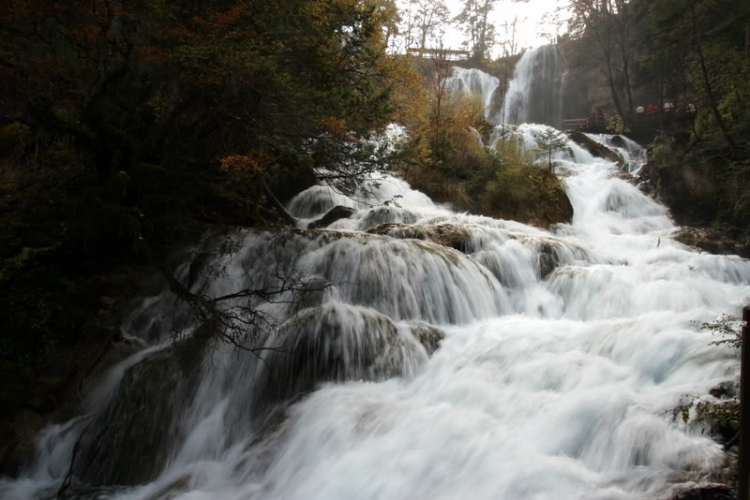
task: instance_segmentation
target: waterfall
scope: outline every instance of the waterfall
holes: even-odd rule
[[[533,123],[545,124],[560,127],[562,123],[562,110],[563,82],[565,70],[563,62],[554,45],[546,45],[525,52],[515,67],[514,74],[508,86],[504,101],[502,123],[510,124]]]
[[[496,94],[500,84],[498,79],[478,69],[470,69],[454,66],[452,70],[452,75],[446,80],[446,86],[454,97],[459,96],[478,96],[483,105],[485,119],[492,123],[497,123],[498,108],[495,104]]]
[[[254,345],[267,349],[253,354],[216,341],[186,305],[168,290],[145,300],[122,323],[123,334],[148,346],[115,368],[72,421],[47,428],[38,439],[37,459],[16,480],[0,479],[0,499],[52,499],[64,479],[75,447],[74,478],[64,498],[133,500],[276,499],[574,499],[670,498],[679,483],[702,482],[726,465],[722,447],[699,429],[672,417],[672,409],[693,397],[715,402],[709,391],[722,382],[735,382],[739,367],[729,347],[712,345],[716,337],[697,326],[724,313],[737,314],[750,298],[750,262],[737,257],[702,254],[670,238],[677,229],[665,208],[616,175],[618,168],[571,142],[555,156],[575,212],[573,222],[545,230],[515,222],[454,212],[392,176],[372,176],[351,201],[324,185],[312,187],[289,202],[289,210],[311,222],[335,205],[345,204],[357,211],[320,230],[239,230],[198,243],[175,276],[194,293],[214,298],[249,288],[275,288],[285,279],[303,276],[300,286],[269,303],[258,298],[237,298],[226,307],[251,307],[279,326],[253,331]],[[527,124],[497,129],[532,148],[548,126]],[[638,161],[643,150],[637,144],[610,136],[592,136]]]

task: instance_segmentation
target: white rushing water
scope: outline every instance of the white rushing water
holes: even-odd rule
[[[480,70],[474,68],[470,69],[454,66],[451,75],[446,81],[446,86],[453,97],[464,96],[478,96],[482,103],[485,117],[490,123],[498,123],[499,107],[495,105],[496,94],[500,85],[499,79]]]
[[[504,98],[503,113],[501,123],[508,124],[539,123],[558,127],[562,126],[562,105],[565,69],[562,59],[554,45],[546,45],[526,51],[518,62]]]
[[[197,250],[212,257],[183,264],[177,276],[195,292],[215,296],[279,283],[274,275],[302,271],[314,293],[301,299],[299,316],[259,342],[283,349],[262,352],[263,360],[221,344],[202,351],[187,371],[158,346],[175,330],[187,339],[200,337],[196,325],[169,292],[146,301],[122,325],[125,332],[152,345],[116,369],[87,409],[86,417],[49,429],[39,438],[39,457],[18,480],[0,483],[3,499],[50,498],[63,481],[78,434],[84,432],[68,497],[139,500],[358,499],[598,499],[669,498],[677,484],[705,481],[726,463],[722,447],[696,427],[672,419],[672,409],[696,396],[710,401],[709,390],[721,382],[734,380],[739,366],[730,349],[710,344],[717,339],[697,326],[724,313],[737,314],[750,298],[750,263],[740,258],[699,253],[669,238],[676,229],[665,208],[613,174],[619,169],[572,144],[556,158],[575,212],[572,223],[545,230],[513,222],[460,213],[436,204],[395,177],[380,178],[352,200],[320,185],[298,195],[288,207],[307,224],[338,204],[359,210],[326,230],[273,233],[242,231],[222,239],[210,238]],[[639,146],[602,136],[593,138],[619,149],[625,160],[638,160]],[[528,145],[545,129],[543,125],[522,125],[515,133]],[[423,238],[440,231],[460,235],[453,249]],[[273,317],[288,318],[291,305],[253,303]]]

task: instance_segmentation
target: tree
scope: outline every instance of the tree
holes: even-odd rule
[[[447,62],[446,53],[440,50],[434,60],[434,67],[432,75],[429,80],[429,100],[430,146],[434,158],[439,163],[445,159],[445,153],[449,147],[446,131],[446,120],[450,110],[451,102],[451,93],[447,83],[452,73],[452,66]]]
[[[427,48],[428,41],[432,41],[435,47],[442,46],[442,40],[449,17],[449,11],[443,0],[410,0],[416,7],[416,22],[418,34],[419,46],[423,50]]]
[[[500,43],[502,50],[502,56],[503,58],[511,56],[517,53],[518,49],[517,30],[518,18],[515,14],[512,20],[506,19],[501,26],[503,30],[503,37]]]
[[[409,48],[427,49],[430,45],[434,48],[441,47],[443,38],[449,19],[449,10],[443,0],[408,0],[401,12],[400,34],[403,41],[404,52],[408,52]]]
[[[53,136],[73,136],[78,153],[105,179],[120,171],[128,172],[140,162],[178,167],[186,162],[208,168],[226,155],[265,155],[274,159],[269,168],[313,168],[341,176],[362,174],[361,163],[352,170],[352,156],[376,159],[375,148],[367,138],[390,121],[389,78],[385,41],[395,11],[384,4],[354,0],[299,0],[260,2],[213,1],[209,3],[180,0],[167,3],[156,1],[85,0],[74,5],[48,3],[41,0],[9,0],[0,7],[0,54],[4,75],[5,97],[0,103],[0,116],[19,116],[33,128],[45,130]]]
[[[547,128],[537,139],[537,143],[540,153],[543,157],[546,156],[549,171],[554,174],[554,165],[552,161],[552,157],[556,152],[565,150],[568,146],[567,145],[568,141],[565,135],[553,128]]]
[[[490,21],[489,17],[497,0],[465,0],[462,11],[458,14],[454,20],[461,28],[464,33],[469,39],[463,43],[469,48],[473,60],[480,61],[488,57],[491,49],[495,42],[495,25]]]
[[[648,3],[645,50],[648,54],[648,67],[660,86],[660,95],[669,93],[669,98],[684,109],[689,107],[695,111],[694,135],[717,136],[735,152],[741,147],[737,139],[744,136],[750,127],[750,83],[750,57],[748,53],[750,6],[744,4],[738,8],[732,0],[706,0],[694,1],[681,0],[666,4]],[[737,15],[727,18],[726,13],[735,9]]]
[[[632,3],[627,0],[570,0],[570,9],[572,16],[568,27],[574,36],[582,39],[591,38],[598,48],[599,55],[597,63],[608,84],[617,113],[629,119],[633,112],[632,82],[633,46],[635,45],[633,37],[633,26],[635,17]],[[624,90],[627,100],[627,108],[624,108],[620,94]]]
[[[0,312],[4,342],[0,361],[20,378],[38,376],[56,347],[74,347],[85,338],[84,322],[95,315],[97,290],[89,292],[90,276],[118,265],[142,264],[154,270],[173,247],[207,228],[284,224],[272,199],[297,193],[289,187],[298,175],[309,185],[319,177],[342,186],[390,163],[385,147],[372,140],[393,118],[391,88],[394,66],[384,48],[394,13],[377,0],[173,0],[82,0],[70,3],[41,0],[7,0],[0,3],[0,162],[3,172],[0,194],[3,223],[0,228],[0,280],[3,284]],[[192,302],[209,319],[217,303]],[[0,393],[0,405],[7,408],[5,394]],[[253,290],[255,299],[269,290]]]

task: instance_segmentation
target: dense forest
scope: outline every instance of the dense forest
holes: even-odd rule
[[[139,298],[168,287],[212,323],[222,312],[189,291],[173,275],[181,250],[201,239],[237,227],[274,231],[299,225],[287,205],[294,196],[319,182],[349,196],[374,172],[391,172],[437,201],[470,213],[529,223],[542,228],[572,221],[573,208],[553,164],[553,154],[566,148],[564,133],[549,132],[536,151],[526,151],[511,139],[493,137],[496,126],[479,98],[452,93],[449,82],[455,66],[478,69],[497,78],[503,92],[523,51],[517,36],[517,19],[493,22],[505,4],[494,0],[464,0],[456,16],[442,0],[171,0],[82,0],[78,1],[6,0],[0,3],[0,390],[0,473],[14,476],[31,454],[33,437],[47,422],[71,417],[93,378],[127,355],[117,323]],[[558,31],[549,35],[566,62],[564,118],[585,118],[597,107],[607,116],[598,131],[630,137],[649,147],[643,187],[671,209],[675,222],[687,226],[684,243],[750,258],[750,3],[741,0],[572,0],[560,3]],[[254,349],[241,333],[218,328],[214,334],[241,349]],[[397,149],[382,140],[394,123],[404,128],[406,138]],[[446,30],[458,29],[466,41],[461,48],[444,46]],[[258,296],[276,291],[246,290]]]

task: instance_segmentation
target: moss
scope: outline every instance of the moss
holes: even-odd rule
[[[558,223],[567,223],[572,219],[573,209],[561,181],[554,175],[543,169],[532,167],[507,169],[498,173],[497,180],[490,182],[487,188],[487,193],[483,198],[486,213],[498,218],[510,219],[545,227]]]
[[[534,152],[526,151],[516,140],[502,140],[497,143],[494,151],[468,145],[454,138],[448,142],[451,152],[441,164],[418,163],[404,173],[405,178],[415,188],[424,192],[436,201],[453,205],[457,209],[497,218],[510,219],[545,227],[558,223],[571,222],[573,210],[562,183],[557,177],[536,165]]]

